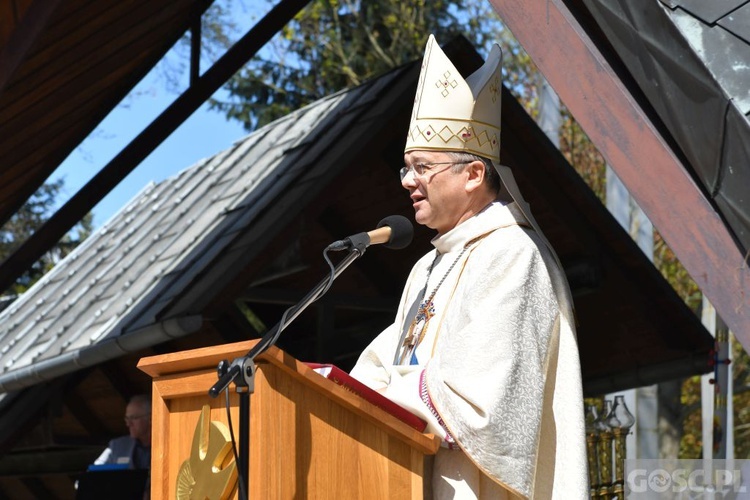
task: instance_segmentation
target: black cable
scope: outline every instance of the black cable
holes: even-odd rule
[[[227,418],[233,453],[238,469],[240,465],[236,442],[234,434],[230,409],[230,404],[229,385],[225,389]],[[328,280],[324,287],[315,296],[310,303],[317,301],[330,289],[335,279],[335,267],[328,255],[329,248],[325,248],[323,252],[324,259],[329,266],[330,271]],[[281,332],[286,327],[286,320],[289,314],[294,310],[296,306],[292,306],[285,310],[279,323],[279,326],[273,338],[268,344],[268,346],[275,345]],[[240,500],[246,500],[248,497],[246,486],[243,479],[245,475],[244,471],[238,471],[239,491],[239,496]],[[247,467],[249,471],[249,463]]]
[[[330,271],[328,281],[325,285],[310,302],[310,304],[320,299],[331,287],[335,279],[335,267],[328,255],[329,248],[325,248],[323,252],[324,259],[329,266]],[[297,304],[286,309],[281,318],[278,329],[271,340],[263,350],[258,353],[259,354],[266,350],[269,347],[275,344],[284,328],[287,326],[287,318],[290,313],[296,309]]]
[[[229,387],[225,391],[226,398],[225,399],[225,406],[227,414],[227,418],[231,441],[234,458],[238,469],[240,468],[239,454],[238,456],[237,446],[233,429],[230,407],[230,400]],[[244,481],[244,473],[238,470],[239,492],[239,500],[245,500],[249,499]]]

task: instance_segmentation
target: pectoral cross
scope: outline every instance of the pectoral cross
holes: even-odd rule
[[[434,315],[435,309],[431,299],[425,301],[420,305],[412,322],[402,345],[403,350],[400,363],[409,358],[421,341],[424,336],[428,322]]]

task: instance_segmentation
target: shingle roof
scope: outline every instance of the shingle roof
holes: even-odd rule
[[[338,93],[278,120],[235,143],[231,148],[197,164],[158,184],[150,184],[79,247],[0,315],[0,391],[15,389],[181,335],[195,331],[202,325],[200,316],[160,317],[160,313],[200,274],[215,256],[226,251],[235,236],[261,213],[276,194],[301,177],[300,172],[306,165],[301,159],[310,146],[327,133],[317,127],[328,119],[361,111],[361,104],[377,96],[378,89],[367,85],[348,92]],[[386,78],[379,80],[380,87],[391,81]],[[346,99],[346,108],[338,107]]]

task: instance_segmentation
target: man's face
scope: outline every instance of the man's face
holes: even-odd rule
[[[464,215],[468,201],[467,193],[465,189],[466,177],[464,170],[455,174],[453,165],[432,165],[436,163],[452,162],[451,158],[444,153],[425,151],[412,151],[404,155],[405,165],[412,165],[420,162],[429,166],[422,175],[417,175],[413,168],[402,180],[402,186],[409,191],[415,213],[416,222],[436,230],[441,234],[448,232],[459,223]]]
[[[127,405],[125,415],[125,421],[129,431],[130,436],[144,444],[150,444],[151,428],[151,416],[144,404],[137,402],[132,402]]]

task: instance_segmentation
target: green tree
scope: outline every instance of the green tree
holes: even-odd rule
[[[55,206],[57,198],[64,185],[64,179],[59,179],[41,186],[31,197],[0,229],[0,261],[4,260],[14,252],[25,241],[48,220]],[[17,294],[21,293],[27,289],[53,267],[56,263],[67,255],[92,232],[92,214],[87,214],[59,243],[26,271],[6,293]]]
[[[236,19],[237,12],[244,12],[248,15],[245,0],[215,0],[201,17],[200,43],[200,69],[204,71],[224,54],[227,49],[232,45],[241,34]],[[187,80],[188,68],[191,62],[192,39],[192,31],[188,31],[173,48],[174,52],[160,60],[157,66],[159,78],[167,91],[178,94],[186,90],[189,84]],[[137,93],[131,96],[137,98]],[[145,92],[155,91],[151,89]]]
[[[560,150],[569,162],[586,183],[602,202],[606,203],[606,161],[567,109],[563,108],[561,112],[563,118],[560,133]]]
[[[213,99],[210,106],[225,113],[229,118],[241,121],[249,131],[339,90],[354,86],[396,67],[421,58],[428,35],[432,32],[442,44],[460,33],[480,48],[494,40],[494,35],[505,31],[488,3],[477,0],[447,0],[404,2],[397,0],[313,0],[271,41],[271,47],[255,58],[227,83],[229,99],[224,101]]]
[[[676,419],[676,424],[681,434],[679,438],[679,458],[686,459],[696,459],[701,458],[703,445],[702,433],[701,376],[693,376],[682,381],[680,396],[680,409]],[[697,285],[658,231],[654,230],[653,260],[656,267],[684,302],[696,315],[700,315],[700,311],[702,300],[702,294]]]

